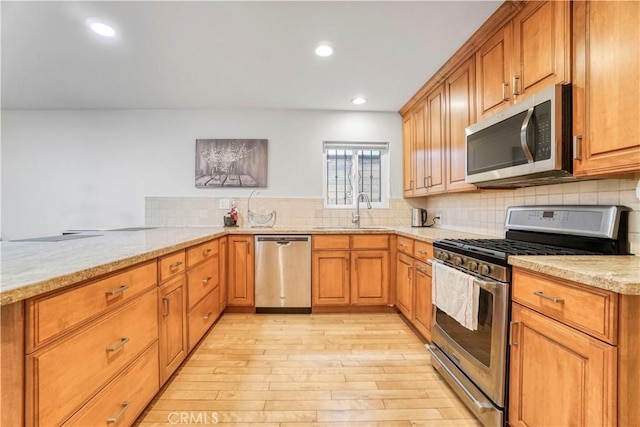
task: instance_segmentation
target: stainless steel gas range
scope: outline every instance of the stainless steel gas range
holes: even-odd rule
[[[507,231],[505,239],[443,239],[434,241],[434,268],[454,270],[467,276],[477,289],[477,326],[474,330],[466,328],[436,305],[433,311],[432,344],[427,346],[432,358],[432,364],[470,409],[485,426],[504,426],[506,421],[508,370],[508,327],[510,319],[510,293],[511,269],[507,259],[511,255],[610,255],[628,254],[627,227],[627,208],[618,206],[527,206],[508,208],[505,223]]]

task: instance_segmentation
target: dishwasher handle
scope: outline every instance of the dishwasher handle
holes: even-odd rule
[[[310,236],[256,236],[256,242],[274,242],[280,245],[287,245],[293,242],[310,242]]]

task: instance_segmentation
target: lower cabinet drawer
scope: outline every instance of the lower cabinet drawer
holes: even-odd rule
[[[191,351],[207,331],[213,324],[220,314],[219,291],[219,287],[217,287],[196,305],[188,314],[189,336],[189,351]]]
[[[209,259],[197,266],[187,272],[188,296],[188,307],[191,308],[195,306],[205,295],[219,285],[219,257],[217,253],[213,258]]]
[[[68,426],[84,426],[131,425],[159,390],[158,342],[156,342],[148,349],[123,372],[110,383],[96,396],[85,405],[70,419],[63,425]]]
[[[92,395],[102,387],[118,372],[125,367],[158,338],[157,290],[154,289],[74,334],[42,349],[28,356],[26,362],[26,392],[27,424],[47,426],[59,425],[82,405]]]

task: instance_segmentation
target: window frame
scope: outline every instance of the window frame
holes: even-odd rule
[[[373,209],[388,209],[390,196],[390,158],[389,142],[325,141],[324,140],[322,150],[323,188],[323,205],[325,209],[355,209],[357,192],[360,183],[358,173],[359,169],[358,154],[359,151],[380,151],[380,196],[381,202],[370,201]],[[354,166],[351,171],[352,193],[352,199],[350,204],[332,204],[328,203],[327,150],[353,150],[352,163]]]

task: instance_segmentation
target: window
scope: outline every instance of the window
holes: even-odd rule
[[[373,207],[388,208],[389,178],[388,143],[365,142],[361,143],[355,142],[345,142],[325,141],[323,147],[324,175],[324,206],[331,208],[351,208],[355,206],[357,194],[364,192],[369,198]]]

